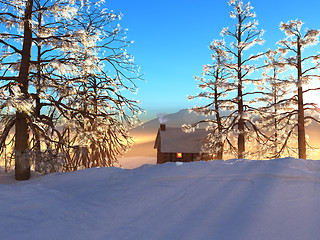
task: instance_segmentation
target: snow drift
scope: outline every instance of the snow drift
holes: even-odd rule
[[[234,160],[184,163],[168,163],[161,165],[147,165],[131,170],[116,168],[97,168],[68,173],[59,173],[11,185],[0,183],[0,225],[1,239],[63,239],[144,240],[168,240],[237,239],[267,240],[284,239],[320,239],[320,161],[304,160],[287,158],[267,161]]]

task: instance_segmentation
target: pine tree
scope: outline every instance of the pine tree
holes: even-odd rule
[[[297,73],[290,79],[296,83],[296,93],[291,99],[297,108],[291,112],[287,112],[287,117],[292,117],[297,116],[298,121],[296,125],[298,129],[298,148],[299,158],[306,159],[307,155],[307,148],[305,127],[306,125],[305,120],[309,119],[320,122],[311,115],[305,116],[306,109],[311,111],[315,109],[315,103],[305,103],[303,97],[304,93],[316,90],[319,88],[309,88],[303,91],[303,86],[306,86],[312,79],[319,79],[320,76],[314,71],[320,67],[320,54],[306,54],[304,50],[310,46],[317,45],[320,31],[315,29],[306,29],[305,33],[302,32],[301,28],[303,24],[299,19],[285,23],[281,22],[280,29],[286,34],[286,38],[277,42],[280,46],[279,51],[284,54],[288,54],[285,60],[287,65],[295,69]]]
[[[252,96],[257,92],[244,92],[244,87],[255,81],[249,78],[249,76],[257,67],[250,62],[263,56],[263,53],[259,53],[248,56],[244,53],[249,49],[257,44],[261,45],[264,41],[262,38],[264,31],[257,29],[258,22],[254,19],[257,15],[252,11],[253,7],[249,3],[245,3],[241,0],[230,0],[228,4],[234,8],[230,13],[231,18],[235,19],[236,23],[233,30],[224,27],[220,34],[234,40],[229,44],[219,44],[221,49],[232,56],[233,58],[230,64],[226,65],[230,70],[236,86],[236,96],[233,100],[237,105],[237,110],[230,114],[235,117],[230,128],[234,129],[237,126],[238,144],[238,158],[243,158],[246,150],[245,147],[246,138],[252,137],[250,135],[246,135],[246,132],[252,130],[258,141],[260,138],[262,133],[253,122],[248,118],[253,114],[249,112],[256,110],[245,102],[245,97]]]
[[[63,0],[57,0],[53,2],[34,0],[0,0],[1,14],[1,25],[9,31],[0,34],[1,51],[2,51],[0,62],[1,68],[1,87],[2,92],[1,99],[2,122],[4,130],[1,135],[0,140],[1,152],[5,146],[6,140],[9,136],[10,130],[15,126],[14,146],[16,180],[27,180],[30,176],[30,164],[34,154],[32,151],[36,148],[40,151],[39,140],[39,134],[50,140],[50,134],[45,134],[42,124],[52,126],[48,116],[40,115],[42,106],[40,99],[43,94],[39,87],[40,85],[49,95],[48,87],[51,83],[45,83],[40,75],[42,68],[40,67],[43,62],[43,56],[39,55],[46,53],[50,56],[50,51],[58,48],[62,45],[59,41],[57,32],[62,29],[58,19],[71,19],[72,13],[76,10],[73,6],[75,1]],[[32,137],[37,139],[36,143],[32,143],[28,140]],[[41,20],[45,15],[46,21],[51,23],[45,23]],[[36,92],[33,91],[32,85],[36,87]],[[41,52],[41,46],[47,49]],[[32,50],[36,46],[36,51]],[[51,62],[47,58],[46,62]]]
[[[229,84],[230,72],[225,66],[230,59],[227,53],[216,47],[219,41],[215,40],[210,46],[210,49],[214,52],[211,54],[212,60],[212,64],[203,65],[203,77],[194,77],[198,82],[199,80],[198,87],[201,91],[200,93],[194,96],[189,96],[188,99],[190,100],[198,98],[205,98],[210,102],[202,106],[197,106],[190,109],[191,112],[204,115],[207,119],[188,125],[183,125],[184,131],[189,132],[203,124],[205,124],[208,135],[202,150],[204,152],[214,156],[215,159],[223,159],[224,148],[225,142],[231,142],[229,138],[230,137],[226,127],[230,121],[229,117],[224,113],[235,107],[234,103],[226,99],[230,91],[233,90],[232,84]]]
[[[10,132],[15,125],[15,149],[16,179],[23,180],[30,178],[30,161],[37,157],[38,164],[42,158],[54,162],[59,154],[67,155],[70,151],[69,146],[73,149],[79,149],[100,147],[99,151],[89,149],[91,153],[104,152],[100,155],[104,161],[115,162],[118,153],[126,150],[130,141],[127,130],[137,119],[137,115],[140,110],[137,101],[126,98],[123,90],[136,91],[135,80],[141,77],[137,75],[133,77],[130,73],[137,71],[137,66],[133,63],[132,58],[125,50],[128,43],[125,39],[124,32],[120,27],[112,25],[120,16],[102,8],[99,1],[93,3],[89,13],[90,1],[58,0],[52,2],[35,0],[0,0],[1,11],[0,16],[1,23],[9,32],[0,33],[0,42],[2,54],[0,58],[1,72],[0,101],[2,132],[0,139],[0,148],[3,153],[10,136]],[[111,164],[101,164],[93,155],[89,156],[96,165],[113,165]],[[73,126],[71,135],[69,128],[63,130],[61,126],[64,122],[66,126]],[[88,145],[86,139],[93,136],[96,141]],[[79,152],[73,152],[71,157],[75,159]],[[84,167],[93,166],[91,164],[79,164]],[[76,170],[69,168],[65,165],[65,170]],[[108,151],[102,148],[108,145]],[[70,146],[70,136],[73,142]],[[103,55],[106,51],[110,55]],[[124,83],[131,83],[130,87]],[[58,170],[54,167],[51,171]]]
[[[29,101],[29,77],[31,56],[32,36],[32,28],[31,24],[33,5],[33,0],[29,0],[25,1],[0,1],[3,12],[0,14],[2,23],[9,29],[13,27],[20,27],[22,34],[18,32],[12,33],[0,33],[0,43],[2,46],[1,67],[4,72],[0,79],[5,83],[2,86],[2,91],[4,97],[9,95],[8,100],[18,99],[24,103]],[[25,180],[30,178],[30,166],[27,155],[29,147],[29,129],[28,124],[29,118],[26,110],[21,107],[16,109],[15,117],[6,125],[10,127],[15,126],[15,175],[17,180]],[[6,60],[13,57],[19,57],[19,64],[11,64]],[[12,40],[20,40],[22,43],[20,49],[14,44]],[[5,74],[11,69],[15,71],[16,75]],[[6,142],[3,136],[0,141],[2,145]],[[7,128],[3,133],[8,134],[10,130]],[[4,101],[1,107],[5,108],[5,103]],[[13,97],[12,95],[16,93]]]
[[[64,142],[68,142],[65,151],[67,155],[67,170],[74,170],[79,168],[97,166],[112,166],[117,164],[117,157],[127,151],[132,141],[127,129],[136,124],[141,109],[138,105],[138,101],[129,99],[125,96],[124,91],[135,92],[136,88],[135,82],[141,78],[138,74],[138,67],[134,62],[132,56],[126,52],[126,48],[130,42],[126,40],[125,31],[115,22],[121,18],[120,14],[100,9],[99,4],[84,4],[77,13],[77,17],[68,27],[73,34],[72,40],[73,46],[65,50],[70,59],[68,65],[72,64],[75,71],[64,74],[62,80],[68,88],[63,96],[63,103],[52,100],[62,113],[66,122],[63,136]]]
[[[264,94],[256,100],[262,105],[259,112],[261,124],[261,128],[265,129],[269,136],[269,138],[265,139],[260,146],[258,146],[261,152],[261,157],[278,158],[285,155],[292,156],[295,152],[292,148],[292,143],[295,139],[294,124],[295,119],[293,119],[287,116],[287,112],[292,111],[293,110],[293,106],[290,100],[293,82],[289,80],[286,74],[288,69],[284,61],[284,56],[278,52],[269,49],[266,54],[266,58],[264,67],[264,71],[262,75],[262,79],[258,87],[260,91],[264,92]]]
[[[34,35],[33,40],[36,51],[31,62],[30,82],[35,91],[31,95],[33,99],[34,108],[32,115],[32,121],[30,125],[33,134],[30,146],[32,156],[30,156],[36,171],[45,172],[51,172],[60,170],[64,162],[61,157],[62,147],[63,143],[61,134],[58,130],[59,113],[59,108],[52,99],[60,99],[63,94],[58,92],[63,92],[64,86],[62,78],[66,68],[61,63],[67,63],[71,57],[64,53],[64,49],[73,47],[72,37],[74,33],[66,28],[72,21],[77,14],[78,8],[75,3],[70,4],[68,1],[60,0],[52,2],[47,2],[35,1],[34,12],[35,10],[33,30]]]

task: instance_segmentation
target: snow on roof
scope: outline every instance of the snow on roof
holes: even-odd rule
[[[183,132],[181,128],[166,127],[166,131],[158,131],[157,138],[155,144],[156,149],[159,139],[160,135],[161,147],[161,152],[173,153],[177,152],[188,153],[200,153],[201,148],[208,133],[203,129],[196,129],[194,132],[188,133]]]

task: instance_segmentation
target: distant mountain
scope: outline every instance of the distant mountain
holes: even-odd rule
[[[203,120],[207,118],[206,116],[200,115],[194,113],[190,113],[186,108],[175,113],[169,114],[164,117],[167,119],[166,125],[169,127],[180,127],[184,124],[191,124],[201,120]],[[131,131],[132,133],[149,132],[153,132],[158,130],[160,124],[158,118],[149,121],[137,127]]]

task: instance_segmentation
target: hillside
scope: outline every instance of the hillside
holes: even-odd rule
[[[151,240],[207,240],[211,239],[242,240],[287,240],[318,240],[320,233],[320,161],[302,160],[287,158],[267,161],[234,160],[184,163],[168,163],[161,165],[146,165],[134,170],[128,170],[117,168],[96,168],[67,173],[58,173],[15,184],[0,184],[1,195],[0,200],[0,221],[1,239],[12,240],[39,239],[54,240],[58,239],[79,240]]]

